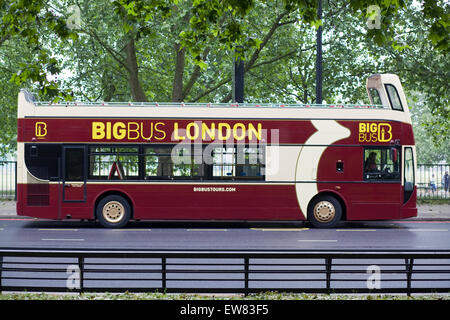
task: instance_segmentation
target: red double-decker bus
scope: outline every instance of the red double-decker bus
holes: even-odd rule
[[[18,113],[18,182],[17,215],[49,219],[97,219],[104,227],[124,227],[129,220],[307,220],[317,227],[332,227],[342,220],[370,220],[407,218],[416,216],[415,157],[414,137],[407,103],[399,78],[390,74],[376,74],[367,79],[367,91],[371,105],[205,104],[159,103],[74,103],[52,104],[36,101],[32,95],[23,89],[19,94]]]

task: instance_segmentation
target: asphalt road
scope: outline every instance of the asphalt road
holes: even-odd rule
[[[135,222],[122,229],[105,229],[91,222],[69,221],[51,221],[20,218],[0,218],[0,247],[18,248],[85,249],[132,249],[155,250],[344,250],[359,250],[363,251],[380,250],[450,250],[450,221],[392,221],[343,223],[336,229],[315,229],[301,223],[256,223],[172,222]]]

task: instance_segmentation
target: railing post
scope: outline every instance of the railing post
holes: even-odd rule
[[[406,258],[405,260],[407,276],[407,296],[410,296],[411,294],[411,283],[413,267],[414,259],[412,258],[408,259]]]
[[[78,256],[78,264],[80,275],[80,284],[79,291],[80,295],[83,291],[84,289],[84,257],[80,256]]]
[[[1,295],[3,290],[2,279],[3,263],[3,256],[0,256],[0,293]]]
[[[244,291],[244,295],[247,296],[249,292],[249,259],[250,258],[246,257],[244,259],[244,268],[245,276]]]
[[[325,259],[326,265],[326,288],[329,295],[331,292],[331,273],[332,259],[333,258],[329,257]]]
[[[17,201],[17,161],[14,162],[15,170],[15,187],[14,200]]]
[[[163,292],[165,292],[167,288],[167,272],[166,259],[167,258],[163,257],[161,259],[161,263],[162,281],[162,288]]]

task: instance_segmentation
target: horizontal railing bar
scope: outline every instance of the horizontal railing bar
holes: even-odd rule
[[[324,283],[325,279],[326,278],[316,279],[264,279],[254,279],[252,278],[247,281],[252,282],[257,282],[255,281],[264,282],[284,281],[295,282],[303,282],[301,281],[309,282],[313,281],[317,282],[321,282]],[[186,281],[184,282],[193,281],[216,281],[216,279],[212,279],[192,278],[188,279],[182,278],[171,278],[166,280],[167,282],[174,281],[180,281],[178,282]],[[231,282],[242,281],[246,280],[244,278],[236,279],[229,279],[219,278],[218,281],[227,281]]]
[[[227,269],[223,270],[217,269],[169,269],[167,268],[165,272],[170,273],[187,273],[191,272],[200,273],[243,273],[245,269],[239,269],[233,270]],[[146,272],[151,273],[158,272],[162,272],[162,269],[94,269],[84,268],[83,271],[91,273],[99,273],[103,272],[112,273],[135,273]],[[326,270],[300,270],[292,269],[294,270],[278,269],[249,269],[248,274],[255,273],[326,273]],[[47,269],[35,268],[16,268],[4,267],[0,269],[1,271],[16,272],[66,272],[66,269],[59,269],[51,268]],[[349,273],[359,273],[366,274],[367,270],[332,270],[328,273],[334,274]],[[442,274],[450,273],[450,270],[414,270],[413,274],[422,273],[444,273]],[[400,270],[391,269],[387,270],[380,270],[380,273],[385,274],[404,274],[409,272],[405,270]]]
[[[3,265],[16,265],[14,264],[20,265],[24,264],[25,265],[65,265],[72,264],[76,263],[76,260],[75,260],[71,262],[46,262],[48,261],[42,262],[22,261],[19,262],[3,261]]]
[[[67,277],[54,277],[50,278],[32,277],[17,277],[7,276],[3,276],[2,279],[13,280],[34,280],[38,281],[45,280],[67,280]]]
[[[401,293],[406,294],[405,289],[397,288],[374,289],[358,288],[334,288],[330,289],[322,288],[300,288],[302,289],[290,288],[221,288],[220,292],[224,293],[247,294],[257,293],[270,291],[300,293],[369,293],[373,294],[380,293]],[[144,293],[152,292],[156,293],[160,292],[169,293],[217,293],[218,291],[213,288],[180,288],[176,287],[163,289],[159,287],[117,288],[93,287],[84,287],[82,292],[103,292],[107,291],[113,293],[127,292]],[[29,287],[7,286],[3,286],[3,291],[24,291],[37,292],[47,290],[47,292],[65,292],[78,293],[79,289],[73,289],[53,287],[49,288],[45,287]],[[409,293],[448,293],[449,288],[411,288]]]
[[[169,254],[167,256],[161,255],[156,256],[153,254],[133,254],[132,258],[152,258],[156,257],[169,259],[172,258],[179,258],[192,259],[194,255],[198,258],[206,259],[219,258],[221,259],[226,258],[248,258],[253,259],[256,257],[248,254],[230,254],[224,253],[213,255],[209,254]],[[450,259],[450,254],[446,255],[442,255],[437,254],[438,257],[428,254],[416,255],[418,254],[411,255],[404,254],[394,257],[397,259]],[[340,259],[342,258],[341,254],[331,255],[318,254],[321,256],[311,254],[299,255],[295,254],[294,256],[290,256],[290,258],[305,258],[314,259],[321,258],[326,259],[330,258],[335,259]],[[122,256],[121,254],[107,253],[101,253],[97,256],[92,253],[88,253],[82,256],[84,259],[94,257],[98,258],[102,257],[107,258],[130,258],[129,255]],[[69,253],[62,253],[59,255],[56,253],[47,254],[37,253],[34,255],[28,257],[45,257],[49,258],[54,257],[72,257],[77,258],[77,256],[72,255]],[[364,259],[384,259],[387,257],[383,255],[369,255],[363,256],[359,255],[349,256],[345,256],[350,259],[355,259],[359,260]],[[286,256],[281,255],[257,254],[260,259],[286,259]],[[0,256],[10,256],[8,255],[4,255],[0,252]],[[19,256],[23,257],[25,256],[19,254],[15,257]],[[70,265],[70,262],[66,263]]]
[[[42,291],[49,292],[73,292],[77,293],[80,291],[76,289],[71,289],[64,287],[48,287],[28,286],[7,286],[3,285],[2,288],[3,291],[17,291],[38,292],[44,292]]]
[[[283,250],[276,251],[258,250],[245,251],[227,250],[216,251],[204,250],[186,250],[182,251],[176,250],[146,250],[132,249],[125,251],[116,249],[104,250],[91,250],[87,249],[79,250],[75,249],[71,250],[59,250],[40,248],[22,248],[18,249],[4,248],[0,248],[0,255],[7,256],[40,256],[48,254],[48,256],[65,257],[65,256],[76,257],[81,256],[89,258],[99,258],[104,257],[109,258],[113,257],[136,258],[137,256],[148,257],[179,257],[202,258],[207,256],[218,257],[227,257],[232,256],[253,258],[257,259],[271,256],[275,258],[281,257],[288,259],[308,257],[327,258],[331,256],[348,258],[357,257],[387,257],[394,258],[428,256],[436,260],[436,253],[442,258],[450,258],[450,250],[435,250],[431,251],[427,250],[404,250],[380,251],[374,250],[370,251],[350,250],[345,251],[335,250],[313,250],[309,251]]]
[[[251,262],[251,265],[254,266],[284,266],[303,267],[311,267],[318,266],[323,267],[324,265],[324,263],[318,264],[298,264],[280,263],[272,263],[274,264],[266,263],[255,263]]]
[[[38,280],[45,279],[50,280],[67,279],[67,277],[62,278],[56,277],[47,278],[41,277],[32,277],[10,276],[3,276],[2,279],[34,279]],[[414,278],[410,280],[413,281],[450,281],[450,279],[444,278],[446,279],[440,278],[435,280],[431,278],[427,279],[428,278],[420,279]],[[224,274],[244,274],[244,272],[196,272],[194,273]],[[130,272],[130,274],[136,273],[143,274],[149,274],[154,273],[160,274],[162,271],[156,272],[150,272],[138,271],[136,272]],[[114,274],[127,274],[127,272],[103,272],[101,273]],[[333,278],[330,280],[337,281],[348,281],[345,279],[337,278]],[[188,273],[193,273],[191,272],[176,272],[178,273],[169,272],[165,273],[167,274]],[[85,276],[85,279],[95,279],[99,280],[102,278],[93,278]],[[361,280],[363,279],[352,278],[350,281]],[[291,278],[286,278],[285,281],[290,279],[294,281],[297,279]],[[309,280],[303,279],[298,279],[298,281],[307,281]],[[395,274],[406,275],[404,271],[403,273],[395,273]],[[85,271],[85,275],[93,272]],[[389,281],[391,280],[383,278],[383,281]],[[385,274],[383,273],[384,276],[391,274],[394,275],[393,273]],[[248,280],[255,281],[255,277]],[[194,280],[191,278],[185,280],[187,281]],[[103,280],[109,280],[113,278],[106,278]],[[125,280],[129,280],[129,278],[120,278]],[[400,279],[392,279],[392,281],[397,281]],[[269,279],[265,279],[265,281],[273,281]],[[286,273],[276,273],[279,274],[288,274],[286,271]],[[275,280],[281,280],[283,279],[277,278]],[[323,276],[327,273],[322,272]],[[366,272],[358,274],[366,274]],[[289,274],[294,274],[296,274],[291,272]],[[166,280],[173,280],[172,278]],[[264,273],[270,273],[269,271]],[[253,273],[249,273],[250,276]],[[337,273],[331,273],[332,275]],[[347,272],[342,274],[348,274]],[[416,273],[412,273],[413,275]]]
[[[270,279],[262,278],[249,278],[248,282],[257,282],[255,281],[263,282],[284,281],[305,282],[309,282],[313,281],[322,282],[326,279],[322,278],[309,278],[305,279],[285,278]],[[159,278],[101,278],[84,277],[85,281],[89,280],[90,281],[160,281],[162,280]],[[245,279],[243,278],[183,278],[169,278],[165,281],[242,281]],[[67,280],[67,277],[50,277],[52,278],[44,277],[21,277],[5,276],[1,279],[14,280],[34,280],[38,281],[45,280]],[[432,281],[438,282],[446,281],[450,281],[450,278],[440,278],[436,279],[420,278],[415,278],[410,280],[411,282]],[[356,282],[367,281],[367,279],[360,279],[356,278],[346,279],[335,279],[331,278],[330,280],[334,282]],[[408,280],[406,279],[383,279],[383,282],[400,282]]]
[[[161,281],[161,279],[159,278],[95,278],[85,277],[84,280],[97,281],[131,281],[129,280],[138,281]],[[6,277],[2,277],[2,279],[13,280],[34,280],[38,281],[45,280],[67,280],[67,277],[42,278],[40,277],[20,277],[4,276]]]
[[[168,108],[180,107],[184,108],[186,107],[209,108],[302,108],[309,109],[307,108],[320,109],[358,109],[362,108],[373,109],[389,109],[389,106],[380,105],[358,104],[305,104],[261,103],[190,103],[178,102],[180,103],[172,102],[72,102],[56,103],[43,101],[33,103],[38,107],[128,107],[145,107]]]
[[[412,274],[450,274],[450,271],[449,271],[429,270],[431,271],[413,271]],[[367,274],[367,271],[359,270],[361,271],[349,270],[344,270],[342,271],[332,271],[331,274],[351,274],[349,273],[356,274]],[[384,275],[395,274],[407,274],[410,272],[403,270],[380,270],[380,274]]]
[[[8,267],[0,269],[0,270],[4,272],[33,272],[37,273],[42,272],[61,272],[65,273],[67,270],[67,268],[63,269],[45,269],[27,268],[11,268]]]

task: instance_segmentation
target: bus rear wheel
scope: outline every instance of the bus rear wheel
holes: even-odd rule
[[[125,226],[128,222],[131,216],[131,209],[130,205],[127,200],[120,196],[116,195],[110,195],[100,200],[97,206],[96,211],[96,216],[102,226],[108,228],[120,228]]]
[[[308,207],[308,220],[314,227],[319,228],[332,228],[336,226],[340,221],[342,217],[342,207],[339,201],[335,197],[327,195],[323,195],[316,198],[311,201]]]

